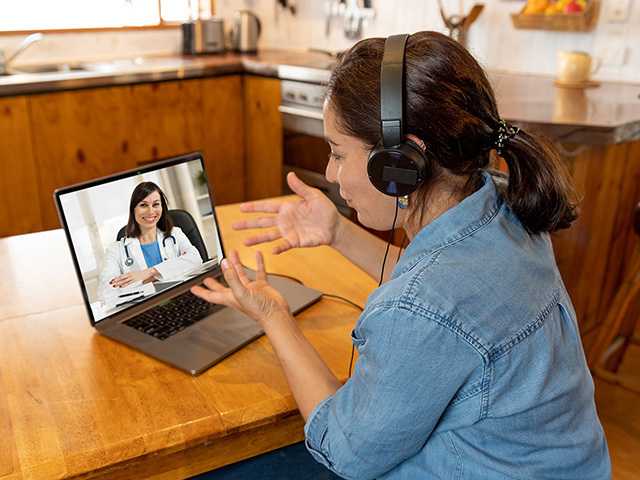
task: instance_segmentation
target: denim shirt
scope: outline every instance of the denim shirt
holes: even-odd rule
[[[335,393],[316,405],[305,425],[306,447],[316,460],[346,479],[610,479],[610,464],[606,440],[596,412],[593,382],[587,367],[573,308],[558,271],[548,234],[529,235],[498,191],[499,180],[483,171],[483,186],[422,229],[410,244],[389,281],[371,294],[351,336],[359,354],[352,377]]]

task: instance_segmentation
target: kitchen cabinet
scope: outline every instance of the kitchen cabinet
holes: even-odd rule
[[[31,109],[34,153],[39,172],[38,177],[43,229],[57,228],[59,224],[51,193],[59,187],[103,176],[135,167],[153,160],[197,150],[203,152],[216,200],[219,204],[244,200],[244,149],[242,89],[242,80],[238,75],[211,79],[201,79],[134,85],[35,95],[28,99]]]
[[[167,157],[198,150],[203,153],[209,178],[217,205],[241,201],[245,198],[244,189],[245,180],[243,107],[242,102],[242,79],[238,75],[210,79],[179,81],[133,85],[132,89],[133,105],[132,117],[135,121],[132,146],[136,163]]]
[[[38,95],[29,98],[35,160],[37,164],[43,227],[47,229],[58,228],[59,223],[52,194],[55,189],[67,185],[107,175],[130,167],[134,164],[129,146],[133,125],[130,118],[131,96],[129,87],[115,87]]]
[[[571,174],[577,192],[581,200],[578,220],[569,229],[560,231],[552,235],[554,250],[560,272],[569,292],[580,323],[581,332],[584,336],[585,350],[589,351],[593,339],[610,306],[616,291],[629,266],[629,261],[637,240],[632,225],[634,208],[640,199],[640,140],[613,145],[592,146],[574,157],[565,157],[564,161]]]
[[[283,144],[282,121],[278,107],[281,102],[280,83],[278,79],[247,76],[244,79],[244,102],[246,145],[246,167],[247,171],[246,182],[246,193],[247,199],[257,199],[282,195],[283,164]]]
[[[34,231],[41,230],[42,226],[40,208],[40,192],[36,179],[36,165],[33,154],[31,133],[29,124],[28,103],[27,97],[21,97],[0,98],[0,237]]]
[[[213,185],[216,204],[223,204],[244,201],[246,197],[246,188],[245,181],[248,174],[245,143],[246,138],[244,121],[243,92],[243,79],[239,75],[221,78],[207,79],[201,81],[203,93],[203,121],[201,125],[203,136],[202,144],[206,167],[210,177],[209,181]]]

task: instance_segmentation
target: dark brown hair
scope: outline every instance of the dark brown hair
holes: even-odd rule
[[[157,224],[158,228],[166,234],[170,233],[173,227],[173,223],[168,213],[168,203],[164,193],[154,182],[142,182],[136,186],[131,196],[129,208],[129,217],[126,229],[126,236],[132,238],[138,237],[141,233],[140,228],[135,219],[134,209],[142,200],[155,191],[159,192],[162,209],[161,216]]]
[[[405,57],[405,134],[412,134],[424,141],[427,146],[427,168],[432,175],[417,192],[418,209],[428,201],[429,188],[444,168],[453,174],[469,177],[468,186],[476,182],[480,171],[489,167],[500,118],[492,88],[483,70],[469,52],[457,42],[437,32],[420,32],[409,36]],[[521,129],[518,134],[507,142],[501,155],[507,163],[509,174],[508,186],[504,195],[507,202],[527,230],[532,233],[551,231],[569,227],[576,216],[575,196],[566,170],[557,152],[549,141]],[[339,128],[345,133],[359,139],[372,148],[380,141],[380,72],[385,38],[372,38],[358,42],[340,58],[331,75],[327,92],[328,103],[335,111]]]

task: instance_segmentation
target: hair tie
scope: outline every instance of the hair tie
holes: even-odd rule
[[[500,119],[497,127],[494,131],[495,140],[493,146],[496,150],[497,154],[501,156],[503,149],[508,141],[516,135],[517,135],[521,128],[508,124],[504,120]]]

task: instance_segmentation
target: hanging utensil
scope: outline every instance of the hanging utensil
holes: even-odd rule
[[[465,18],[463,27],[468,30],[471,25],[475,22],[480,15],[484,9],[484,4],[474,4],[470,12]]]
[[[438,0],[438,5],[442,19],[449,32],[449,36],[457,41],[466,47],[467,34],[470,26],[475,22],[484,9],[484,4],[474,4],[468,15],[460,14],[456,14],[449,16],[446,15],[442,2],[442,0]]]

